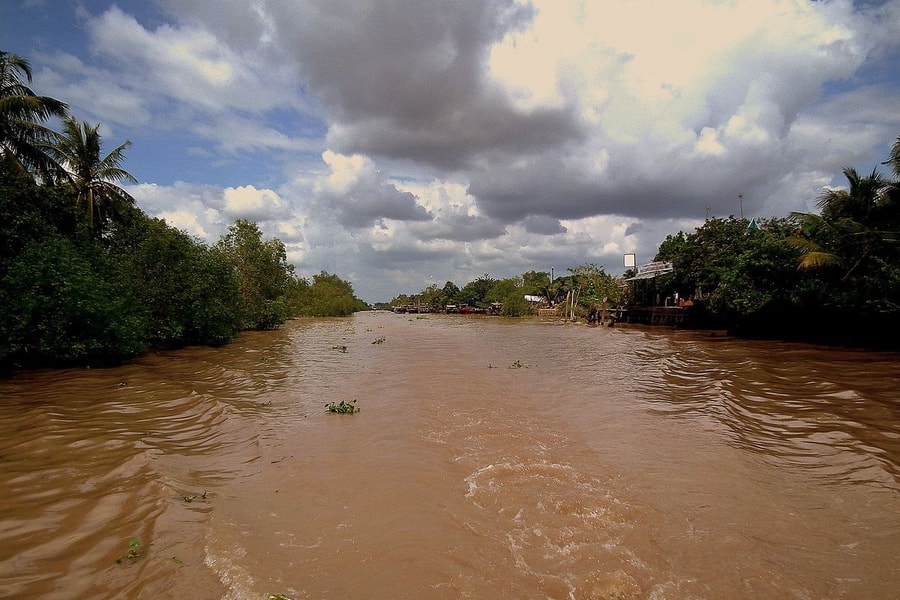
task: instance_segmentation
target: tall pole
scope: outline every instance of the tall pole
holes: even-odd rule
[[[744,218],[742,206],[744,196],[741,192],[738,196],[740,207],[740,215],[743,220],[743,216]]]

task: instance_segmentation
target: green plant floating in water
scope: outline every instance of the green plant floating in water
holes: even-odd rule
[[[380,336],[373,341],[372,344],[381,344],[385,342],[386,340],[387,339],[383,336]]]
[[[268,596],[268,600],[291,600],[293,599],[284,594],[271,594]]]
[[[355,399],[350,402],[343,401],[343,400],[338,403],[332,402],[325,405],[328,412],[344,414],[351,414],[361,411],[356,405],[357,400]]]
[[[133,539],[128,542],[129,550],[115,561],[120,564],[127,560],[133,562],[143,555],[143,551],[141,548],[141,543],[139,539]]]
[[[521,361],[517,360],[511,364],[510,368],[527,368],[527,365],[523,364]]]

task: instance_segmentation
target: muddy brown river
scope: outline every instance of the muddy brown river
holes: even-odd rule
[[[748,342],[659,329],[591,328],[581,325],[471,317],[373,312],[346,319],[292,321],[279,331],[247,333],[226,348],[194,348],[150,355],[122,368],[30,372],[0,381],[0,598],[260,599],[279,593],[290,599],[891,599],[900,597],[900,355],[770,342]],[[359,414],[330,414],[327,402],[357,400]]]

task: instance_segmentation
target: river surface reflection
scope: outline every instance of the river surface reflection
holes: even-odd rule
[[[299,599],[347,598],[672,599],[723,598],[848,599],[897,598],[900,571],[900,355],[778,343],[737,341],[666,330],[600,328],[531,321],[375,312],[344,319],[292,321],[279,331],[248,333],[224,349],[194,348],[153,355],[121,368],[30,372],[0,382],[0,598],[119,598],[264,599],[271,593]],[[354,415],[328,414],[326,402],[356,399],[362,411]],[[130,540],[140,540],[136,559],[128,556]]]

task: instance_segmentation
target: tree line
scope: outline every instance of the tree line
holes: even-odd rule
[[[819,213],[793,212],[787,218],[753,219],[711,219],[690,235],[683,232],[668,236],[659,247],[656,259],[673,262],[674,272],[640,287],[643,302],[662,290],[678,291],[682,297],[696,296],[695,322],[722,327],[742,336],[802,340],[900,349],[895,332],[900,324],[900,137],[884,162],[892,171],[887,177],[876,169],[865,175],[852,168],[844,168],[847,188],[825,190],[815,199]]]
[[[420,303],[438,307],[465,303],[482,308],[499,301],[508,317],[532,314],[536,306],[524,301],[525,294],[542,297],[545,304],[558,305],[569,302],[573,316],[586,318],[599,308],[674,305],[676,297],[690,301],[687,327],[726,329],[738,336],[835,343],[882,348],[900,348],[900,338],[893,334],[900,324],[900,138],[896,139],[884,164],[892,170],[888,177],[876,169],[867,175],[846,167],[847,188],[824,190],[816,200],[819,213],[795,212],[784,218],[711,218],[691,233],[681,231],[668,237],[659,245],[654,261],[672,262],[673,272],[648,279],[634,280],[636,270],[627,271],[623,278],[614,278],[593,263],[568,270],[567,276],[551,279],[550,273],[533,271],[509,279],[494,279],[486,274],[460,288],[449,280],[442,288],[432,285],[413,295],[400,294],[390,302],[391,306]]]
[[[538,307],[547,305],[560,306],[568,302],[578,315],[585,316],[592,310],[605,306],[620,305],[624,297],[620,281],[595,264],[587,264],[574,268],[570,268],[567,275],[551,278],[551,272],[531,271],[515,277],[495,279],[487,273],[459,288],[453,281],[448,281],[441,287],[433,284],[414,294],[399,294],[382,308],[412,305],[422,305],[441,310],[451,305],[484,308],[500,305],[500,315],[512,317],[528,316],[534,314]],[[525,297],[540,298],[540,302],[529,302]]]
[[[123,167],[128,140],[104,155],[99,126],[77,120],[62,101],[35,94],[31,89],[32,73],[27,59],[0,51],[0,370],[27,367],[122,363],[152,348],[226,344],[242,329],[272,329],[294,316],[344,316],[366,307],[355,295],[350,283],[324,271],[307,280],[296,275],[278,238],[265,240],[257,224],[239,219],[212,246],[143,213],[119,183],[136,181]],[[53,119],[60,119],[59,132],[46,125]]]

